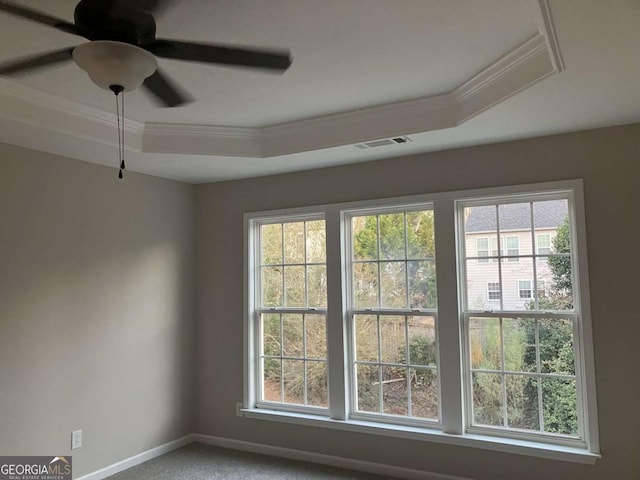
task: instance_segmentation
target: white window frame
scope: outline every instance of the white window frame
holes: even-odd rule
[[[245,214],[245,312],[244,325],[245,351],[243,408],[241,412],[244,417],[366,433],[429,442],[457,445],[580,463],[593,464],[600,457],[599,450],[594,363],[587,268],[584,203],[581,179],[555,182],[442,193],[299,208]],[[583,340],[577,343],[575,354],[580,373],[579,388],[586,393],[579,401],[584,420],[583,444],[548,441],[530,436],[502,435],[468,427],[468,395],[464,394],[466,380],[463,367],[467,360],[463,351],[454,346],[466,341],[465,331],[460,322],[464,298],[462,286],[466,283],[465,270],[458,261],[458,248],[463,225],[461,217],[456,214],[460,205],[473,199],[490,197],[501,198],[508,196],[515,202],[539,192],[571,195],[572,244],[575,260],[572,266],[575,282],[574,303],[580,306],[581,320],[574,334]],[[413,425],[387,424],[352,418],[349,388],[349,367],[350,343],[346,299],[349,291],[344,273],[350,251],[345,246],[345,211],[403,207],[409,210],[426,203],[434,203],[438,308],[438,358],[441,404],[441,424],[437,429]],[[310,214],[323,214],[326,220],[327,236],[327,307],[329,403],[328,415],[260,408],[256,404],[256,332],[253,314],[255,307],[255,254],[253,250],[256,221],[275,217],[304,216]]]

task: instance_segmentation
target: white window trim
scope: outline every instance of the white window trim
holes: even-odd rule
[[[244,215],[245,236],[244,298],[246,307],[244,317],[244,380],[243,415],[247,417],[272,420],[440,443],[473,447],[567,461],[593,464],[599,457],[599,445],[592,326],[591,322],[588,279],[584,204],[582,179],[442,193],[395,198],[250,213]],[[454,220],[455,202],[482,197],[485,203],[491,195],[498,199],[509,196],[509,202],[522,202],[530,194],[552,191],[573,193],[572,223],[576,226],[571,232],[575,253],[574,276],[578,283],[581,296],[575,295],[574,301],[580,304],[582,320],[580,325],[583,348],[576,349],[576,361],[581,363],[583,375],[580,381],[588,395],[579,399],[586,419],[585,432],[586,448],[573,446],[544,443],[528,439],[504,438],[491,434],[465,433],[464,423],[460,353],[439,350],[439,366],[442,376],[446,370],[448,380],[440,386],[449,393],[443,403],[450,406],[449,411],[441,411],[442,430],[393,425],[349,419],[350,407],[347,401],[349,362],[344,358],[329,353],[330,405],[328,417],[256,408],[255,367],[256,338],[251,314],[254,310],[255,292],[254,277],[255,253],[250,250],[254,235],[253,222],[270,218],[324,213],[327,227],[328,316],[327,321],[329,351],[344,351],[349,343],[344,302],[348,291],[342,273],[348,251],[342,247],[345,241],[343,212],[349,210],[386,207],[395,211],[400,205],[409,210],[416,205],[432,202],[435,206],[437,269],[439,278],[451,288],[446,291],[439,280],[438,284],[439,342],[462,341],[459,320],[460,305],[457,291],[466,280],[459,275],[456,256],[456,237],[462,233],[461,225]]]

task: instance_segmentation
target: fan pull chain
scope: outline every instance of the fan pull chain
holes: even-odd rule
[[[123,179],[123,170],[125,169],[124,154],[124,133],[125,121],[124,116],[125,112],[124,107],[124,87],[117,85],[112,85],[109,87],[115,95],[118,138],[119,169],[118,179]],[[119,96],[122,92],[121,106],[120,108]],[[122,122],[121,119],[121,114],[122,116]]]
[[[125,159],[124,161],[125,153],[125,98],[124,91],[122,94],[122,109],[121,107],[122,115],[122,132],[121,136],[122,140],[121,151],[121,158],[120,169],[125,171]]]

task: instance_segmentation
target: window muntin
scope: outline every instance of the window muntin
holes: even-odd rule
[[[375,420],[401,416],[416,421],[422,419],[438,421],[438,386],[436,354],[436,294],[434,220],[431,208],[414,211],[388,211],[364,214],[357,212],[349,214],[349,233],[352,295],[349,310],[353,347],[352,369],[353,373],[352,406],[355,415],[366,415]]]
[[[494,229],[496,240],[506,238],[501,233],[502,225],[512,232],[519,230],[518,237],[531,239],[521,247],[518,266],[499,261],[491,273],[464,255],[464,296],[467,300],[462,317],[467,338],[467,378],[466,387],[468,429],[472,431],[499,430],[513,434],[550,435],[570,439],[583,439],[583,423],[575,351],[576,335],[580,317],[573,301],[573,286],[575,282],[572,271],[569,198],[547,198],[543,195],[526,202],[507,203],[511,200],[462,203],[460,213],[463,220],[463,241],[474,237],[473,226],[479,224]],[[484,308],[473,301],[475,285],[489,276],[494,297],[501,305]],[[532,248],[539,236],[540,228],[552,229],[558,239],[553,254]],[[498,248],[508,253],[509,244]],[[462,245],[460,253],[467,253]]]
[[[549,193],[536,194],[536,186],[525,186],[523,190],[530,193],[521,194],[516,187],[452,194],[444,194],[374,202],[362,202],[358,208],[369,208],[372,203],[378,207],[380,213],[398,213],[412,208],[401,205],[415,205],[424,200],[436,200],[435,210],[441,234],[437,249],[445,253],[439,261],[445,265],[457,264],[459,288],[451,288],[451,272],[441,277],[443,292],[458,292],[460,302],[454,302],[456,295],[442,295],[442,313],[445,317],[440,338],[436,336],[439,354],[448,361],[438,369],[438,395],[443,398],[439,408],[440,422],[417,417],[384,413],[384,402],[379,410],[383,413],[358,412],[353,389],[357,381],[356,362],[373,369],[380,382],[391,378],[382,377],[381,367],[410,368],[414,366],[409,363],[395,364],[388,354],[367,360],[355,359],[355,333],[357,329],[353,324],[353,315],[374,316],[376,324],[382,316],[389,316],[399,325],[413,315],[434,318],[438,325],[436,308],[410,309],[381,308],[382,300],[379,286],[375,286],[375,306],[351,310],[353,290],[351,272],[349,233],[353,205],[321,207],[316,210],[329,214],[331,245],[329,263],[329,280],[333,288],[329,306],[330,318],[325,317],[328,330],[335,333],[342,321],[346,321],[345,334],[349,339],[344,350],[334,339],[328,344],[327,365],[331,371],[331,408],[272,402],[262,402],[259,383],[262,371],[258,365],[263,361],[259,354],[262,347],[261,334],[250,327],[247,331],[250,338],[255,338],[256,363],[250,362],[246,378],[255,383],[255,390],[250,386],[245,397],[245,406],[305,413],[325,414],[339,423],[343,419],[371,420],[371,415],[375,415],[379,421],[397,424],[438,428],[440,424],[447,431],[461,434],[472,433],[480,442],[483,435],[497,436],[583,448],[594,452],[598,451],[596,410],[593,396],[594,388],[593,359],[591,345],[583,343],[583,334],[590,332],[590,319],[588,313],[588,291],[581,296],[576,288],[578,277],[582,286],[586,285],[586,259],[573,257],[576,253],[575,235],[582,253],[584,246],[584,217],[581,192],[578,182],[561,182],[544,186]],[[490,258],[483,264],[477,258],[477,244],[465,230],[466,225],[464,207],[500,208],[496,220],[502,226],[515,217],[502,207],[514,201],[530,210],[530,239],[508,228],[506,233],[495,224],[473,233],[487,238],[486,246],[491,248],[498,258]],[[529,349],[540,351],[540,361],[533,364],[523,357],[520,364],[510,359],[513,355],[508,322],[520,324],[521,337],[526,324],[534,324],[533,330],[544,331],[550,321],[554,331],[561,331],[561,322],[570,322],[573,329],[571,343],[564,341],[565,363],[553,362],[561,355],[546,347],[544,338],[530,344]],[[471,317],[484,321],[497,318],[505,337],[501,338],[500,354],[506,362],[493,370],[477,364],[472,368],[469,322]],[[249,253],[249,303],[259,315],[266,313],[285,313],[326,314],[325,308],[298,309],[293,307],[261,307],[259,253],[254,256]],[[481,302],[472,302],[467,283],[474,280],[467,277],[472,264],[488,270],[498,281],[491,282],[500,284],[500,302],[492,301],[490,306],[486,304],[488,278],[485,278]],[[477,394],[475,410],[472,386],[474,374],[478,379],[477,384],[498,384],[505,390],[498,408],[504,415],[491,417],[491,402],[477,403],[480,398]],[[563,424],[554,427],[549,421],[553,419],[545,408],[552,412],[556,401],[553,394],[561,390],[571,410],[576,412],[577,434],[571,425]],[[568,207],[564,213],[564,226],[551,232],[541,219],[549,218],[549,207],[560,199],[567,207],[572,206],[574,191],[578,199],[577,212]],[[519,296],[519,281],[511,281],[510,273],[503,269],[527,267],[518,273],[518,279],[531,279],[535,298],[522,299],[519,307],[514,308],[508,301],[509,295]],[[512,265],[507,257],[505,236],[517,236],[519,240],[518,262]],[[555,261],[573,281],[554,284],[556,280],[543,271]],[[454,311],[459,311],[463,337],[459,344],[450,327]],[[260,219],[274,217],[278,212],[261,214],[246,214],[250,226],[274,222]],[[551,253],[547,254],[537,249],[537,236],[550,233]],[[304,217],[311,209],[298,209],[285,212],[280,220]],[[463,378],[447,365],[456,365],[456,354],[450,352],[457,352],[463,356]],[[457,262],[446,249],[455,235],[459,242]],[[527,383],[529,395],[517,397],[512,394],[515,387]],[[347,370],[347,378],[338,374],[341,361],[351,362],[352,368]],[[254,252],[259,230],[251,227],[249,244]],[[451,218],[454,205],[459,205],[455,229],[444,218]],[[573,347],[573,374],[567,366],[569,345]],[[336,295],[335,285],[340,283],[340,276],[343,280],[342,295]],[[535,423],[533,413],[536,409],[544,418]],[[464,391],[464,406],[455,399],[460,397],[460,386]],[[384,261],[402,261],[398,258],[381,259],[378,251],[377,263]],[[532,394],[533,384],[543,391],[537,395]],[[568,238],[569,242],[556,242],[558,236]],[[391,207],[395,201],[400,207],[394,212]],[[358,422],[353,428],[363,428],[364,423]],[[526,403],[528,416],[521,414]],[[571,407],[575,389],[575,408]],[[346,404],[339,401],[343,393]],[[571,415],[563,414],[562,418],[571,418]],[[376,380],[365,382],[371,386]],[[308,357],[308,362],[319,359]],[[392,432],[401,432],[396,426]],[[338,247],[338,230],[341,239]],[[342,388],[341,380],[347,380]],[[495,247],[490,243],[493,236]],[[494,343],[493,351],[499,350]],[[259,328],[261,319],[255,323]],[[575,267],[579,264],[580,273]]]
[[[260,278],[258,288],[260,295],[260,307],[257,313],[260,336],[260,379],[259,384],[260,402],[272,402],[302,406],[328,408],[326,332],[327,281],[326,274],[326,244],[325,223],[323,219],[310,218],[297,221],[286,221],[258,224]]]

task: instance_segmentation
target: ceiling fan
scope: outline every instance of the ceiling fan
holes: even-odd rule
[[[189,96],[157,66],[157,57],[195,62],[243,67],[283,72],[290,66],[292,59],[288,50],[275,50],[189,42],[156,38],[156,24],[154,16],[172,0],[81,0],[74,9],[74,23],[8,1],[0,0],[0,10],[65,32],[86,38],[90,41],[75,47],[61,49],[19,59],[0,65],[0,75],[18,74],[72,60],[85,70],[98,86],[115,92],[114,86],[121,87],[120,91],[131,91],[142,84],[165,106],[174,108],[190,101]]]

